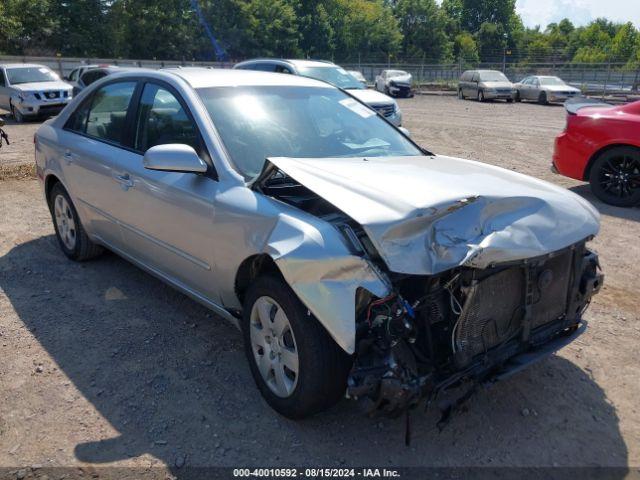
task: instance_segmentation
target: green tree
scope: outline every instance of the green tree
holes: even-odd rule
[[[398,53],[403,37],[399,27],[398,20],[394,17],[392,9],[381,0],[336,0],[336,6],[332,13],[334,31],[336,32],[336,51],[341,52],[340,59],[344,60],[355,59],[359,53],[363,59],[378,60],[385,59],[390,55]]]
[[[463,32],[456,36],[454,44],[454,50],[455,56],[463,61],[467,65],[472,65],[477,64],[480,60],[477,45],[473,36],[467,32]]]
[[[110,34],[107,21],[108,5],[105,0],[66,0],[54,2],[50,10],[52,17],[57,19],[57,27],[53,40],[53,44],[57,52],[69,56],[90,56],[94,55],[105,56],[112,54]]]
[[[301,35],[300,44],[303,55],[310,58],[324,57],[331,58],[335,51],[335,35],[330,11],[334,8],[333,2],[325,0],[308,0],[297,2],[295,6]]]
[[[56,31],[58,19],[51,15],[51,2],[47,0],[4,0],[3,6],[6,19],[0,20],[1,24],[7,25],[7,31],[0,32],[0,38],[5,37],[5,49],[11,53],[18,54],[51,55],[56,53],[51,43]]]
[[[398,18],[403,36],[402,53],[409,57],[421,56],[428,61],[436,62],[443,61],[451,61],[452,45],[446,33],[446,17],[434,0],[398,0],[395,10],[396,17]]]
[[[244,20],[242,34],[240,39],[242,48],[246,56],[264,56],[287,57],[299,55],[299,42],[300,38],[297,20],[293,6],[283,0],[250,0],[240,6]]]
[[[479,32],[483,24],[493,24],[502,26],[503,30],[507,32],[515,14],[515,0],[462,0],[462,6],[461,22],[462,28],[472,33]]]
[[[611,59],[616,62],[627,62],[631,60],[636,52],[639,36],[638,32],[632,23],[628,22],[619,28],[612,40],[610,49],[611,55]]]
[[[111,49],[116,56],[125,58],[158,59],[192,59],[195,52],[202,48],[204,33],[188,0],[115,0],[111,6],[108,19],[111,31],[115,31],[114,40]]]
[[[479,30],[476,35],[476,40],[478,47],[480,57],[483,62],[495,62],[502,61],[505,47],[507,47],[507,35],[502,25],[486,22],[481,25]]]

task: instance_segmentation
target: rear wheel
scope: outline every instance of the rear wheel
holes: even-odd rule
[[[479,90],[477,96],[478,101],[481,102],[485,102],[485,98],[484,93],[482,90]]]
[[[458,91],[458,99],[463,100],[465,99],[464,94],[462,89],[460,88]]]
[[[64,188],[60,183],[56,183],[52,189],[49,198],[49,206],[52,217],[57,238],[60,246],[66,256],[75,261],[82,261],[90,259],[100,255],[103,251],[102,247],[92,242],[87,235],[82,225],[75,208],[68,194]]]
[[[261,277],[250,286],[245,300],[242,324],[246,355],[249,362],[252,375],[263,397],[274,410],[289,418],[303,418],[327,409],[338,401],[346,390],[346,380],[352,361],[351,357],[341,350],[318,321],[314,318],[289,287],[281,278],[269,275]]]
[[[632,147],[616,147],[601,154],[595,161],[592,167],[589,180],[594,195],[604,202],[618,207],[631,207],[640,203],[640,150]]]
[[[542,105],[546,105],[548,103],[547,96],[546,92],[542,92],[539,94],[538,103]]]

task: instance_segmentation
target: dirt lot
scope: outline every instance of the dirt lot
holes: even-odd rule
[[[401,101],[407,125],[420,144],[438,153],[473,158],[546,179],[570,188],[594,202],[602,214],[602,232],[592,244],[600,254],[607,285],[588,310],[589,329],[585,335],[557,355],[503,383],[478,394],[441,434],[435,428],[436,413],[413,413],[413,444],[405,448],[403,421],[365,419],[348,400],[323,415],[299,423],[277,416],[258,395],[244,358],[239,333],[199,305],[112,254],[84,265],[68,262],[57,247],[38,183],[34,180],[0,181],[0,466],[90,466],[109,465],[141,467],[140,473],[156,465],[178,475],[187,466],[287,465],[472,466],[640,466],[640,397],[638,280],[640,276],[640,209],[623,210],[597,203],[584,185],[550,174],[549,166],[554,135],[564,127],[564,110],[560,107],[519,104],[461,102],[451,97],[424,97]],[[15,144],[0,151],[0,161],[32,158],[31,137],[36,124],[6,128]]]

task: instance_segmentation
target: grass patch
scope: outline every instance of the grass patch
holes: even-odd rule
[[[17,165],[0,165],[0,181],[6,180],[17,179],[32,179],[36,178],[36,171],[35,164],[19,164]]]

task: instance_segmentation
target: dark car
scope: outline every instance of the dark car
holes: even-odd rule
[[[115,66],[105,66],[103,67],[91,68],[83,72],[79,77],[76,84],[73,87],[73,92],[74,96],[88,86],[100,79],[112,74],[124,71],[123,68]]]

